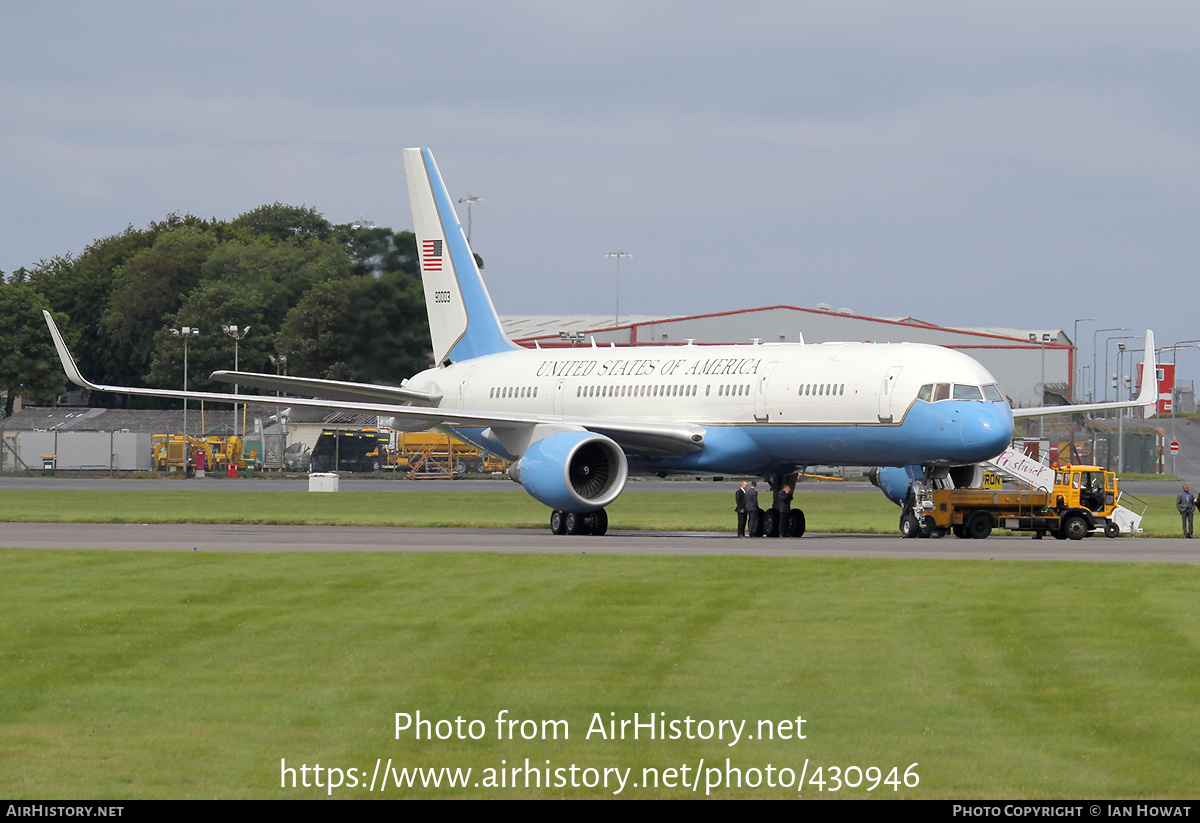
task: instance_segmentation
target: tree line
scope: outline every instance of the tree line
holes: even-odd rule
[[[307,376],[392,384],[430,365],[429,334],[413,232],[353,224],[333,225],[312,208],[275,204],[263,206],[228,221],[170,214],[162,221],[98,240],[77,256],[64,254],[0,278],[0,389],[9,393],[3,416],[9,416],[16,395],[47,403],[69,388],[40,311],[50,309],[84,373],[97,383],[175,388],[183,385],[183,340],[170,329],[198,328],[201,334],[188,340],[188,388],[200,391],[230,391],[228,386],[208,380],[210,371],[234,368],[234,340],[221,331],[224,324],[252,328],[238,346],[238,365],[242,371],[282,372]],[[96,406],[163,406],[151,398],[106,395],[87,398]]]

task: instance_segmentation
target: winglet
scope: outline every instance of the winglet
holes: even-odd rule
[[[1154,342],[1154,335],[1152,331],[1147,329],[1145,337],[1142,376],[1142,384],[1136,401],[1137,405],[1144,407],[1152,406],[1157,403],[1159,394],[1157,370]]]
[[[95,387],[83,377],[67,347],[65,342],[58,328],[49,311],[43,309],[43,314],[48,326],[54,343],[65,371],[69,380],[79,386],[90,389]]]

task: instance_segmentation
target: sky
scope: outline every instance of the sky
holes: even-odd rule
[[[500,314],[595,314],[615,306],[617,248],[634,255],[621,261],[621,314],[695,314],[766,305],[831,306],[870,316],[915,317],[941,325],[1014,327],[1079,329],[1080,362],[1090,363],[1094,338],[1155,331],[1160,346],[1199,337],[1200,252],[1200,4],[1188,2],[741,2],[280,2],[6,2],[0,12],[0,270],[10,272],[175,212],[227,219],[273,201],[314,207],[335,224],[362,218],[399,229],[411,228],[400,148],[430,146],[453,197],[477,196],[471,238]],[[1181,372],[1200,373],[1200,348],[1179,353]]]

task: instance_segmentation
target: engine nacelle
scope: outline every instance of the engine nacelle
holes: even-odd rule
[[[869,481],[882,491],[896,505],[903,506],[909,485],[914,481],[928,480],[937,484],[941,487],[960,488],[979,488],[983,486],[985,467],[981,463],[947,468],[941,467],[930,468],[930,475],[920,466],[872,468],[868,474]]]
[[[920,466],[902,467],[882,467],[872,468],[868,474],[870,482],[882,491],[886,497],[898,506],[902,506],[910,484],[915,480],[925,479]]]
[[[518,462],[515,474],[528,493],[540,502],[556,510],[581,513],[592,512],[608,505],[620,495],[628,476],[628,464],[624,452],[616,442],[605,436],[585,431],[570,431],[554,434],[530,444]]]

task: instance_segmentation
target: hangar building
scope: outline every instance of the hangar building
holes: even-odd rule
[[[613,316],[518,316],[501,318],[506,332],[521,345],[546,347],[588,345],[594,340],[597,345],[674,345],[692,341],[697,344],[726,344],[760,342],[829,342],[928,343],[962,351],[980,362],[993,374],[1015,408],[1086,400],[1091,386],[1075,386],[1077,348],[1062,329],[948,328],[912,318],[892,319],[867,317],[823,306],[813,309],[782,305],[749,309],[682,317],[630,316],[615,326]]]

